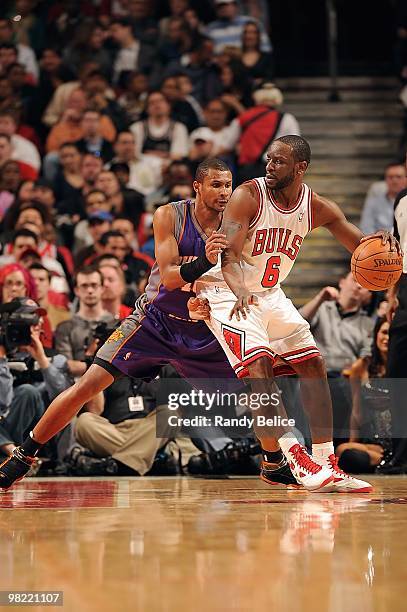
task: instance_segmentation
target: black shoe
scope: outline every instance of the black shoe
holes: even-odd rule
[[[75,465],[71,469],[73,475],[80,476],[115,476],[118,472],[118,466],[116,462],[112,457],[100,458],[92,457],[82,454],[77,459]]]
[[[7,489],[13,485],[16,482],[22,479],[30,470],[32,466],[36,461],[35,457],[29,457],[23,453],[20,447],[17,447],[13,452],[11,456],[6,459],[0,466],[0,489]]]
[[[162,449],[157,452],[151,469],[144,475],[149,476],[172,476],[179,475],[181,472],[178,459],[172,455],[168,453]]]
[[[399,463],[393,459],[394,460],[388,461],[382,461],[376,468],[375,473],[379,475],[394,475],[405,474],[407,466]]]
[[[256,441],[249,439],[243,439],[228,443],[222,450],[199,454],[190,458],[187,468],[190,475],[215,476],[224,476],[229,474],[236,475],[258,475],[260,468],[253,457],[261,452],[261,448]]]
[[[302,485],[298,483],[291,471],[289,466],[286,460],[280,465],[269,463],[263,460],[261,464],[260,473],[260,478],[265,482],[272,485],[283,485],[290,488],[302,488]]]

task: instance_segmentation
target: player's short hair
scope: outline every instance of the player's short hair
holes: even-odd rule
[[[295,161],[298,162],[306,161],[308,165],[311,160],[311,151],[309,143],[302,137],[298,135],[286,135],[288,136],[283,136],[275,140],[275,142],[282,142],[286,144],[292,148],[294,156]]]
[[[204,179],[209,173],[211,169],[219,171],[224,172],[224,171],[231,172],[230,168],[228,166],[225,162],[218,158],[208,158],[201,162],[196,170],[195,179],[196,181],[202,183]]]

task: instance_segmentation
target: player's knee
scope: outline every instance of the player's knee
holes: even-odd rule
[[[272,360],[268,357],[263,356],[258,358],[247,366],[248,374],[247,378],[261,378],[268,379],[273,378],[273,373]]]
[[[316,355],[311,358],[304,361],[298,364],[293,364],[293,368],[296,372],[302,376],[306,377],[307,375],[312,376],[318,373],[322,377],[324,376],[326,371],[324,359],[321,355]]]
[[[105,390],[114,380],[113,376],[103,368],[100,366],[93,364],[89,370],[71,387],[71,392],[73,396],[80,396],[82,403],[86,403],[94,397],[100,392]]]

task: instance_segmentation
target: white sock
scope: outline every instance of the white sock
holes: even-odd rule
[[[281,449],[284,455],[287,457],[289,449],[295,444],[299,444],[298,440],[292,432],[287,432],[282,436],[278,439]]]
[[[317,462],[321,463],[327,463],[328,457],[334,453],[334,449],[333,442],[331,441],[329,442],[316,444],[312,444],[312,456]]]

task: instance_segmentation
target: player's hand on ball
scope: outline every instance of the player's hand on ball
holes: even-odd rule
[[[205,249],[205,254],[207,258],[214,266],[217,262],[218,256],[229,244],[224,233],[218,232],[213,232],[206,242]]]
[[[233,308],[230,313],[229,320],[232,320],[233,316],[236,316],[236,320],[240,321],[242,316],[243,319],[247,319],[247,315],[250,311],[249,305],[258,305],[258,298],[256,295],[249,293],[245,293],[238,297]]]
[[[187,303],[187,307],[189,312],[190,318],[193,320],[205,320],[210,318],[210,306],[208,300],[203,298],[194,297],[189,299]]]
[[[359,242],[363,242],[372,238],[382,238],[382,244],[384,245],[389,242],[392,251],[396,251],[401,257],[403,254],[401,247],[398,241],[390,231],[386,230],[379,230],[373,234],[365,235]]]

